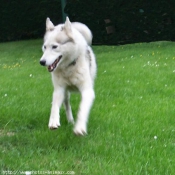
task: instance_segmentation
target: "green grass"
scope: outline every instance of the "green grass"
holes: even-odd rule
[[[84,137],[77,137],[72,133],[73,126],[67,124],[64,109],[61,109],[61,126],[58,130],[50,131],[47,126],[49,117],[53,90],[50,75],[47,70],[39,65],[39,60],[42,54],[41,50],[42,40],[32,40],[30,41],[25,41],[5,43],[0,43],[0,141],[0,158],[1,175],[7,171],[17,171],[17,175],[22,171],[59,171],[73,171],[78,175],[84,174],[91,175],[160,175],[175,175],[175,169],[175,81],[175,43],[171,42],[164,42],[144,43],[116,46],[94,46],[93,48],[97,58],[98,69],[98,73],[95,85],[96,98],[91,113],[88,128],[88,135]],[[80,99],[79,94],[73,94],[71,100],[74,117],[76,116]]]

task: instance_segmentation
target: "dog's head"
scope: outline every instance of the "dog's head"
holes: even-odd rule
[[[72,27],[68,17],[67,16],[65,24],[61,24],[57,26],[54,26],[52,22],[51,22],[49,18],[46,19],[46,33],[44,39],[44,43],[42,47],[43,53],[43,55],[40,60],[40,64],[43,66],[47,66],[48,67],[48,71],[51,72],[55,70],[59,65],[63,64],[62,61],[65,64],[72,61],[71,59],[71,55],[69,55],[69,49],[74,50],[76,50],[73,36]],[[66,58],[69,58],[69,61],[68,59]],[[74,54],[73,52],[72,55]]]

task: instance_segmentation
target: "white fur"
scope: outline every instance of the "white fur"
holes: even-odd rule
[[[52,80],[54,88],[52,105],[49,123],[49,129],[57,129],[60,125],[60,117],[59,112],[61,106],[63,102],[66,112],[67,118],[69,123],[74,123],[71,107],[69,101],[71,91],[78,90],[81,94],[81,101],[77,118],[74,128],[74,133],[78,135],[83,135],[87,133],[87,125],[89,113],[95,96],[93,88],[95,76],[96,76],[96,63],[94,54],[90,46],[92,39],[92,35],[88,27],[83,24],[79,23],[71,23],[67,17],[65,24],[61,24],[56,26],[55,27],[48,17],[46,23],[46,33],[44,38],[43,51],[43,55],[40,60],[41,65],[49,66],[53,65],[56,59],[61,57],[60,61],[57,64],[56,68],[51,72],[52,76]]]

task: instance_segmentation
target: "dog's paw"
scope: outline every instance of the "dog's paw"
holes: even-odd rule
[[[60,123],[58,118],[50,118],[49,123],[48,125],[49,129],[53,130],[58,128],[59,126],[60,128]]]
[[[82,136],[87,134],[86,124],[85,123],[81,123],[80,122],[76,123],[76,124],[73,131],[74,131],[74,134]]]

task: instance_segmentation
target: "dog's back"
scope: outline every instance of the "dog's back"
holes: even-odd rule
[[[92,34],[89,28],[85,25],[81,23],[77,22],[72,22],[71,25],[72,23],[72,27],[79,31],[85,39],[87,43],[89,46],[88,45],[86,56],[88,59],[90,67],[90,72],[92,80],[94,80],[96,75],[96,64],[95,57],[92,50],[90,46],[91,46],[92,42],[92,38],[93,38]]]
[[[77,22],[72,22],[72,27],[73,27],[81,33],[87,42],[88,45],[90,46],[92,43],[92,33],[91,32],[87,26],[81,23]]]

